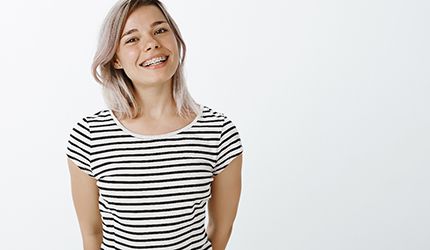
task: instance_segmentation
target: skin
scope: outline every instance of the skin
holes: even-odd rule
[[[96,184],[96,180],[83,172],[69,159],[67,159],[69,169],[73,201],[78,219],[83,243],[83,250],[100,250],[102,239],[102,223],[100,213],[98,206],[98,200],[99,192]]]
[[[230,163],[221,173],[214,177],[214,179],[211,185],[211,197],[208,203],[208,212],[209,218],[207,231],[209,240],[211,241],[213,250],[224,250],[226,247],[232,231],[238,208],[241,191],[241,180],[242,158],[242,153],[233,160]]]
[[[132,30],[136,31],[123,37],[116,52],[115,69],[124,70],[135,86],[140,103],[143,108],[142,114],[132,120],[121,120],[122,124],[133,132],[150,135],[166,133],[183,127],[190,123],[195,117],[184,119],[176,116],[176,109],[172,94],[172,78],[178,66],[179,61],[178,46],[174,34],[166,22],[151,28],[153,22],[167,20],[158,8],[154,6],[142,6],[133,12],[127,19],[123,33]],[[212,196],[208,203],[208,213],[209,217],[207,231],[208,237],[212,244],[213,250],[224,250],[229,240],[236,215],[241,191],[241,179],[242,155],[238,155],[225,170],[215,177],[211,185]],[[84,250],[100,250],[102,238],[102,226],[98,202],[99,191],[95,179],[90,177],[79,169],[71,160],[67,159],[71,181],[72,196],[82,235]],[[146,70],[139,65],[142,61],[159,53],[169,55],[167,66],[154,70]]]

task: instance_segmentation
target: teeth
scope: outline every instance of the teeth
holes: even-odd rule
[[[166,59],[167,61],[167,57],[163,56],[164,57],[158,57],[145,61],[142,65],[145,67],[153,64],[157,64],[165,61]]]

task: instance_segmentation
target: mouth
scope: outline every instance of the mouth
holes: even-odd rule
[[[165,63],[169,57],[170,56],[159,56],[146,60],[139,64],[139,66],[146,68],[155,68],[156,66],[160,66],[165,64]]]

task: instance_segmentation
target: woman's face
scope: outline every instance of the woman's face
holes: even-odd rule
[[[114,63],[115,68],[124,70],[126,74],[132,81],[134,85],[150,85],[164,83],[168,82],[172,77],[176,71],[179,63],[178,47],[176,39],[172,30],[161,11],[155,6],[141,6],[133,12],[131,14],[126,21],[124,29],[121,36],[118,48],[116,52],[116,60]],[[154,58],[157,60],[149,60]]]

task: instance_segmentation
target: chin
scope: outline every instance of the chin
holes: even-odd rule
[[[149,79],[143,79],[136,81],[143,85],[148,86],[154,86],[163,84],[167,83],[173,79],[171,78],[153,78]]]

